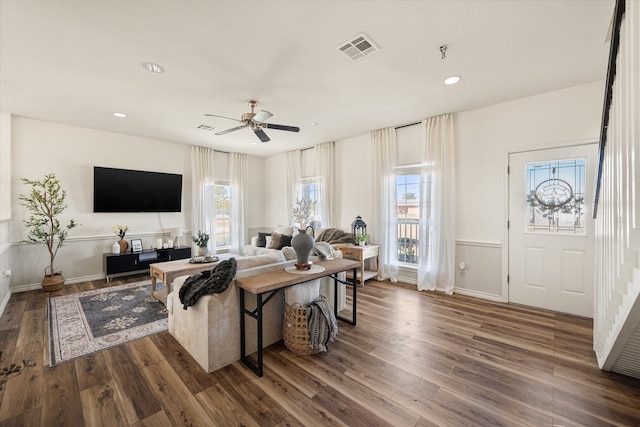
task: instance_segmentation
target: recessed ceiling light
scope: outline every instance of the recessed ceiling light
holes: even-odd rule
[[[444,84],[448,85],[452,85],[457,83],[462,79],[458,76],[452,76],[450,77],[449,77],[444,80]]]
[[[143,62],[145,63],[142,63],[143,68],[150,72],[157,73],[163,73],[164,69],[159,65],[154,63],[147,62]]]
[[[119,112],[115,112],[114,111],[113,116],[120,118],[125,118],[128,116],[124,113]]]
[[[313,121],[308,123],[310,124],[309,125],[313,126],[317,126],[320,124],[317,122]]]

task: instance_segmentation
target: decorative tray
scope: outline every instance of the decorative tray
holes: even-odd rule
[[[201,264],[206,263],[210,263],[219,261],[219,257],[215,256],[211,257],[204,257],[201,259],[196,259],[194,258],[190,259],[189,263]]]

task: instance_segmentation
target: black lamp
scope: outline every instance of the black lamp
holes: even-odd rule
[[[358,215],[355,220],[352,224],[352,228],[353,244],[358,245],[360,240],[359,241],[359,236],[366,237],[367,233],[366,227],[366,223],[362,220],[361,216]]]

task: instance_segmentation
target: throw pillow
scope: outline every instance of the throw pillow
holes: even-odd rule
[[[271,236],[271,233],[267,233],[259,232],[258,235],[257,246],[260,247],[266,247],[266,238]]]
[[[281,234],[274,231],[271,235],[271,242],[269,246],[270,249],[277,249],[279,250],[287,246],[291,246],[291,242],[292,236],[288,235]]]
[[[274,233],[271,233],[271,242],[269,248],[272,249],[280,249],[279,245],[280,247],[281,234],[276,232],[272,232]]]
[[[291,246],[291,244],[292,236],[288,235],[281,235],[281,237],[279,247],[278,249],[282,249],[282,248]]]

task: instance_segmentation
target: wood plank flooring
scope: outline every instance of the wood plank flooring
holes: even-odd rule
[[[358,289],[358,323],[356,327],[340,322],[340,333],[327,352],[302,358],[289,353],[281,342],[265,350],[265,375],[260,379],[238,362],[211,374],[205,373],[167,331],[49,368],[48,363],[48,330],[45,292],[35,291],[12,295],[0,322],[1,367],[30,358],[38,364],[10,379],[0,394],[0,426],[415,426],[640,426],[640,380],[598,370],[592,348],[592,321],[515,305],[488,302],[470,297],[416,291],[412,286],[372,281]],[[66,286],[59,295],[144,279],[140,276],[112,281],[96,281]]]

